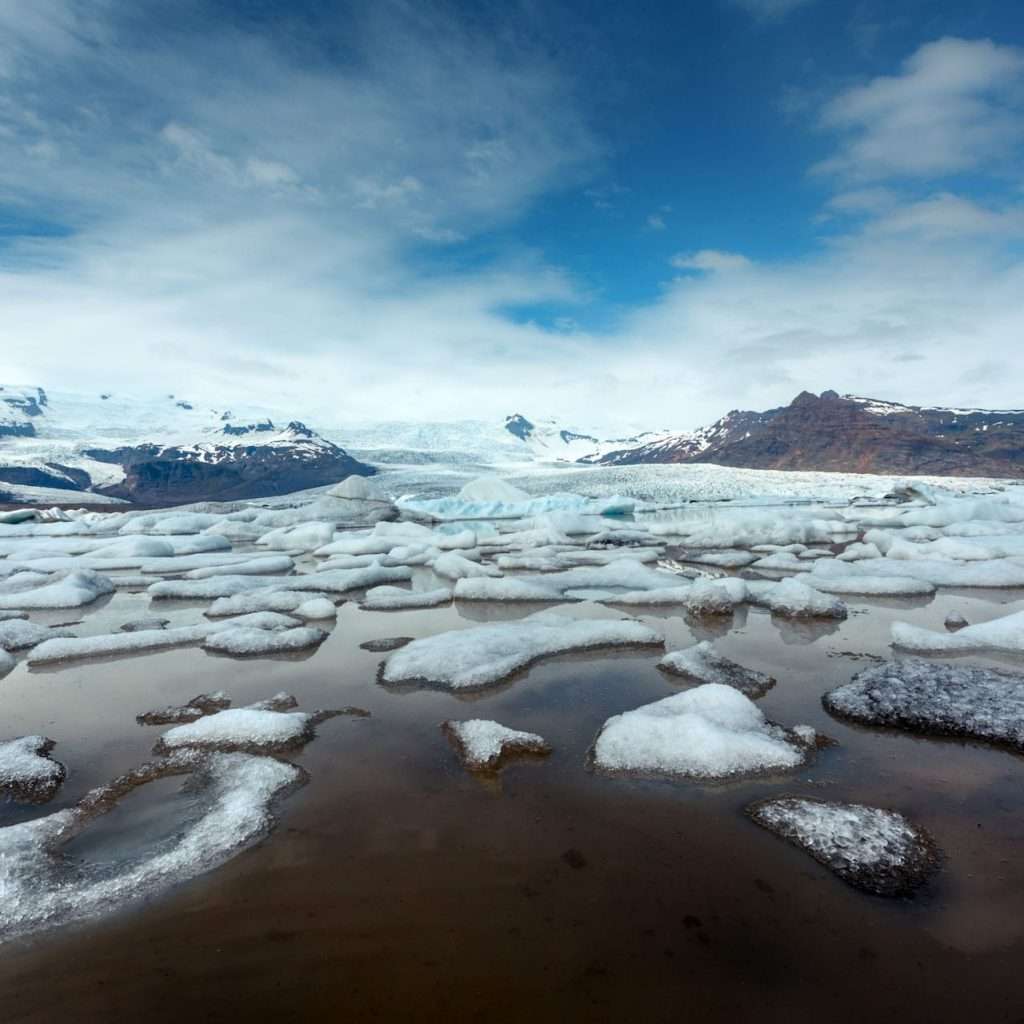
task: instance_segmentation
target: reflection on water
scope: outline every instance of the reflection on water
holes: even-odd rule
[[[852,614],[845,622],[792,622],[743,606],[731,617],[693,620],[670,608],[628,610],[665,632],[669,649],[712,638],[723,655],[779,680],[759,704],[774,722],[808,724],[837,741],[810,766],[786,776],[716,785],[605,777],[585,770],[586,753],[606,717],[678,691],[656,668],[657,651],[575,654],[540,663],[502,686],[467,698],[433,690],[384,688],[375,681],[382,658],[360,644],[521,617],[540,606],[467,603],[420,611],[370,614],[347,602],[328,640],[311,656],[240,661],[189,648],[129,660],[79,662],[48,673],[18,669],[0,683],[3,735],[49,734],[70,776],[49,808],[0,806],[1,824],[45,814],[148,758],[162,727],[137,726],[136,714],[222,688],[240,705],[286,689],[306,708],[358,705],[374,715],[351,728],[335,718],[319,727],[317,739],[292,759],[310,773],[310,783],[280,807],[280,826],[270,838],[209,875],[106,918],[4,946],[0,967],[4,1020],[322,1019],[767,1021],[800,1019],[1016,1020],[1024,1001],[1019,965],[1024,949],[1024,759],[985,747],[850,726],[826,715],[820,696],[878,657],[890,658],[889,627],[894,618],[937,629],[953,609],[975,622],[1024,607],[1024,593],[970,590],[923,600],[848,601]],[[746,803],[786,792],[892,806],[930,830],[946,853],[943,870],[919,899],[889,903],[851,890],[806,856],[744,819]],[[90,861],[136,854],[167,838],[191,812],[178,781],[147,785],[68,850]],[[544,763],[514,764],[486,783],[461,767],[437,726],[446,718],[486,717],[545,736],[555,750]],[[87,613],[84,631],[101,632],[153,611],[145,597],[119,593]],[[205,605],[160,604],[175,625],[198,620]],[[598,605],[559,606],[573,616],[609,614]],[[1019,659],[972,658],[977,664],[1021,664]]]

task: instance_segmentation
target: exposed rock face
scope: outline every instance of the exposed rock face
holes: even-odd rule
[[[514,436],[525,442],[532,434],[535,428],[535,425],[519,413],[506,417],[505,429]]]
[[[734,411],[706,429],[606,455],[600,461],[606,464],[663,463],[708,463],[745,468],[1008,477],[1024,477],[1024,410],[997,411],[926,408],[886,403],[825,391],[819,396],[803,391],[789,406],[760,413]]]
[[[320,437],[299,422],[294,422],[273,440],[259,444],[230,443],[167,447],[147,444],[110,450],[91,449],[86,454],[99,461],[119,464],[124,468],[125,478],[120,484],[96,489],[104,494],[150,504],[177,504],[200,500],[234,500],[279,495],[336,482],[350,475],[370,476],[375,469],[351,457],[343,449]],[[253,432],[263,432],[263,425],[255,425]]]

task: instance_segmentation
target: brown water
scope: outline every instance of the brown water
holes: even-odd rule
[[[963,591],[928,601],[851,601],[851,618],[837,627],[786,624],[754,608],[725,623],[692,626],[675,614],[643,616],[665,628],[670,648],[713,637],[723,654],[776,675],[780,683],[759,702],[770,718],[786,724],[806,722],[838,741],[805,770],[759,781],[714,786],[606,777],[585,769],[587,749],[606,717],[675,691],[650,652],[568,656],[541,664],[500,689],[469,699],[435,691],[389,692],[374,681],[381,656],[358,649],[366,639],[422,635],[533,610],[489,605],[394,613],[366,613],[347,603],[330,638],[313,657],[236,661],[192,649],[30,672],[22,666],[0,683],[0,735],[45,732],[70,772],[58,799],[44,809],[0,807],[0,824],[48,812],[147,758],[162,727],[138,727],[134,715],[222,687],[240,704],[288,689],[305,709],[355,704],[373,712],[371,719],[332,719],[294,760],[309,771],[310,783],[279,806],[275,833],[218,870],[106,917],[0,946],[0,1021],[470,1020],[794,1021],[808,1016],[829,1021],[1024,1021],[1024,814],[1024,759],[992,748],[851,727],[829,717],[819,696],[888,651],[888,627],[894,617],[937,628],[951,608],[977,622],[1024,607],[1024,593]],[[943,869],[929,888],[912,901],[886,901],[852,890],[804,854],[747,821],[742,808],[752,800],[783,792],[857,800],[902,810],[931,831],[946,854]],[[437,726],[448,717],[486,717],[543,734],[556,749],[549,759],[510,766],[498,779],[479,779],[461,768]],[[96,858],[130,853],[172,830],[183,801],[178,780],[166,779],[137,791],[68,851]],[[85,621],[89,632],[147,613],[147,599],[120,594]],[[174,619],[196,620],[201,608],[173,604]]]

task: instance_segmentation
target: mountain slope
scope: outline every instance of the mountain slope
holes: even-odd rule
[[[19,494],[19,488],[41,488],[68,493],[68,500],[89,501],[72,495],[98,495],[151,504],[171,504],[210,499],[232,499],[266,497],[336,482],[351,474],[370,475],[374,470],[296,420],[279,430],[263,410],[253,410],[253,419],[240,419],[230,410],[199,408],[187,400],[170,395],[161,400],[143,400],[106,395],[87,396],[29,388],[0,387],[0,493]]]
[[[907,406],[826,391],[819,396],[803,391],[790,405],[760,413],[735,411],[703,430],[679,435],[658,442],[612,452],[596,460],[604,464],[671,463],[699,462],[746,468],[1007,477],[1024,477],[1024,410],[998,411]]]

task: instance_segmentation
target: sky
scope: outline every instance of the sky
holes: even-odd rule
[[[1024,407],[1024,5],[995,0],[682,0],[628,4],[547,0],[488,2],[272,0],[0,0],[0,382],[79,391],[177,395],[221,406],[251,401],[324,426],[380,420],[498,419],[516,411],[593,431],[695,428],[733,409],[767,409],[824,389],[916,404]]]

